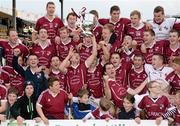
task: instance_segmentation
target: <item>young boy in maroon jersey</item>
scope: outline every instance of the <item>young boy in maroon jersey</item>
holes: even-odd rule
[[[145,59],[146,63],[151,64],[152,62],[152,57],[154,53],[158,53],[163,55],[164,53],[164,43],[157,43],[155,40],[155,32],[151,29],[147,30],[145,30],[144,33],[144,38],[143,36],[144,42],[141,46],[141,52],[142,52]]]
[[[34,42],[37,38],[37,32],[41,29],[39,28],[45,27],[48,32],[48,38],[51,39],[52,44],[55,45],[55,39],[58,35],[59,37],[59,31],[58,33],[59,28],[63,27],[64,25],[60,18],[55,16],[54,14],[55,10],[55,6],[54,2],[50,2],[52,1],[48,2],[46,5],[46,8],[47,14],[44,16],[38,19],[36,23],[35,30],[32,35],[32,39]]]
[[[171,107],[172,109],[166,113],[161,116],[157,118],[156,119],[156,124],[159,125],[163,119],[167,119],[170,121],[168,122],[173,122],[173,126],[180,126],[180,91],[177,91],[176,95],[175,96],[175,104],[176,106]]]
[[[113,119],[113,118],[110,114],[110,110],[112,103],[106,98],[101,98],[100,102],[99,103],[99,107],[92,112],[88,113],[83,119],[84,121],[88,119],[105,119],[106,120]]]
[[[62,89],[60,89],[59,80],[59,79],[55,77],[51,77],[50,79],[49,77],[48,84],[49,88],[41,93],[37,102],[36,107],[38,113],[45,124],[48,125],[49,123],[48,119],[64,119],[64,110],[65,106],[68,101],[68,94]]]
[[[166,80],[168,81],[170,86],[171,86],[170,90],[170,94],[175,94],[176,91],[180,90],[180,57],[176,57],[172,62],[172,66],[174,69],[174,71],[173,71],[166,76]]]
[[[149,91],[149,95],[143,97],[143,98],[138,105],[138,106],[140,110],[144,110],[145,114],[145,118],[148,119],[155,119],[163,114],[167,111],[170,106],[170,104],[167,97],[162,95],[160,94],[162,94],[161,85],[159,82],[155,81],[152,81],[147,84],[147,87]],[[137,117],[136,116],[135,121],[138,123],[140,123],[140,117],[139,118],[138,116],[140,116],[139,113],[137,113]]]
[[[165,48],[165,52],[166,62],[167,63],[170,65],[171,65],[173,57],[179,56],[180,54],[180,41],[179,43],[180,37],[180,33],[179,32],[175,30],[171,30],[170,32],[169,41],[169,45]]]
[[[144,68],[144,56],[143,58],[142,54],[135,54],[133,58],[133,64],[131,69],[128,74],[128,84],[130,88],[134,89],[138,87],[142,82],[144,82],[147,77],[147,75]],[[144,94],[147,92],[147,87],[145,86],[141,92],[140,91],[139,95]]]
[[[146,26],[145,25],[141,20],[141,13],[137,10],[135,10],[131,12],[130,15],[131,20],[131,24],[128,24],[127,28],[126,29],[126,33],[131,35],[133,37],[133,41],[134,39],[137,43],[137,45],[141,45],[143,42],[143,37]]]
[[[97,55],[97,47],[95,38],[94,36],[90,39],[92,39],[93,45],[92,54],[88,57],[84,63],[80,62],[80,57],[79,53],[75,52],[76,51],[72,48],[70,48],[69,53],[65,59],[64,59],[59,68],[64,74],[66,74],[67,79],[68,93],[70,92],[74,95],[72,96],[77,96],[77,92],[83,87],[84,87],[88,86],[84,83],[86,83],[86,68],[90,68],[89,67],[93,62],[95,58]],[[68,67],[67,65],[70,61],[70,65]]]
[[[50,64],[50,59],[51,61],[52,56],[56,55],[56,52],[54,46],[52,44],[50,39],[48,39],[48,34],[46,29],[44,28],[40,28],[38,32],[38,40],[36,40],[37,42],[37,44],[34,44],[31,48],[30,53],[33,54],[37,55],[39,58],[39,65],[42,66],[46,66],[44,67],[49,68]]]

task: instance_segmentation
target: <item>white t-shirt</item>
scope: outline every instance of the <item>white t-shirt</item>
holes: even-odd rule
[[[172,18],[168,18],[164,19],[164,20],[160,25],[156,23],[153,21],[148,22],[152,25],[152,26],[155,33],[156,39],[157,41],[162,40],[168,40],[169,36],[169,33],[171,29],[172,29],[174,24],[177,23],[179,23],[180,21],[180,19]]]
[[[145,72],[147,73],[148,77],[148,81],[159,80],[164,80],[165,81],[166,76],[174,70],[170,67],[164,67],[164,66],[157,70],[153,68],[154,67],[150,64],[145,64]]]

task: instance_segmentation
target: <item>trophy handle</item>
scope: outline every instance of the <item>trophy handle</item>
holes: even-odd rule
[[[76,13],[73,8],[71,8],[72,12],[79,18],[82,17]]]

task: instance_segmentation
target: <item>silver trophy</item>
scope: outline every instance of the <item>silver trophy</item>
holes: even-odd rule
[[[72,10],[77,16],[80,20],[80,26],[83,32],[81,33],[86,36],[90,36],[93,35],[92,31],[95,26],[96,26],[97,22],[97,20],[93,14],[89,13],[85,13],[86,8],[84,6],[79,13],[79,14],[78,16],[72,8]]]

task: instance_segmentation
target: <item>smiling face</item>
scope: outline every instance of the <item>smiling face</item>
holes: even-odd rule
[[[12,42],[14,44],[18,43],[18,35],[17,31],[13,30],[9,32],[9,38],[10,42]]]
[[[28,58],[28,62],[30,67],[37,67],[37,66],[39,62],[38,57],[35,55],[30,55]]]
[[[120,64],[121,62],[120,55],[115,53],[111,55],[110,61],[114,66],[116,69]]]
[[[8,96],[8,102],[12,105],[16,102],[17,98],[17,95],[13,93],[9,93]]]
[[[170,32],[169,41],[170,41],[170,45],[177,45],[175,44],[179,43],[180,38],[178,34],[178,32]]]
[[[120,11],[119,10],[115,10],[113,11],[112,11],[111,15],[110,13],[111,19],[113,22],[118,22],[120,17]]]
[[[63,42],[67,40],[69,38],[69,34],[67,29],[65,28],[63,29],[61,29],[60,32],[60,38],[62,42],[63,40]]]
[[[55,11],[55,5],[53,4],[48,4],[46,8],[47,13],[49,16],[53,16]]]
[[[135,15],[130,16],[131,21],[132,25],[136,27],[137,26],[139,25],[140,21],[140,17],[139,16],[135,14]]]
[[[51,66],[52,68],[57,70],[58,68],[59,70],[60,61],[59,57],[55,56],[53,58],[52,56],[51,62]]]
[[[144,63],[143,57],[139,56],[134,56],[133,60],[133,64],[136,70],[137,69],[142,68]]]
[[[38,36],[41,41],[44,42],[47,40],[48,36],[47,30],[45,29],[40,29],[39,31],[39,35]]]
[[[105,68],[105,74],[109,76],[109,78],[110,78],[114,79],[116,75],[116,72],[114,67],[113,64],[107,64]]]
[[[154,20],[156,23],[160,23],[163,22],[163,21],[165,17],[165,16],[162,12],[162,11],[158,12],[154,12]]]

